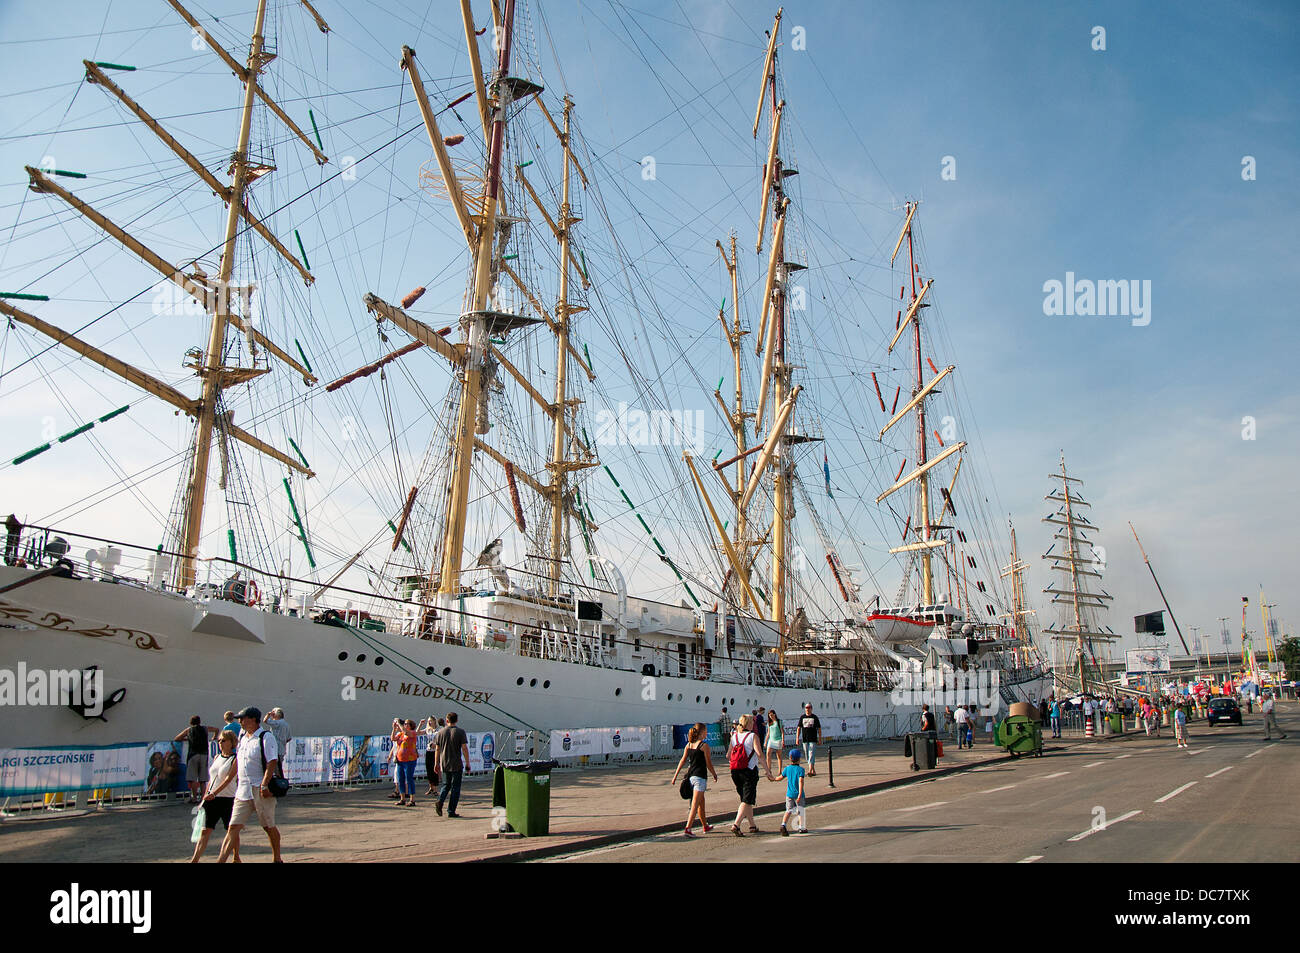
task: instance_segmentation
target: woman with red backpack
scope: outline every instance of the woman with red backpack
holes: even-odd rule
[[[729,751],[729,764],[733,781],[740,799],[735,821],[731,828],[733,834],[738,837],[744,836],[740,826],[742,821],[747,819],[750,833],[758,833],[753,811],[756,800],[759,762],[763,760],[768,779],[774,780],[770,767],[761,756],[761,747],[753,730],[753,716],[745,714],[738,721],[737,731],[733,734]]]

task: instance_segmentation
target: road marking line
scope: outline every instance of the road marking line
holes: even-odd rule
[[[1262,748],[1254,752],[1245,756],[1246,760],[1261,753],[1266,750]]]
[[[1087,768],[1103,764],[1105,763],[1104,759],[1103,761],[1096,761],[1085,765],[1082,767]]]
[[[1099,827],[1093,828],[1071,837],[1068,840],[1072,842],[1079,841],[1137,815],[1141,814],[1142,810],[1135,810],[1114,819]]]
[[[1045,776],[1028,779],[1032,781],[1037,780],[1049,780],[1061,777],[1069,773],[1069,771],[1061,771]]]
[[[1208,748],[1202,749],[1192,750],[1187,748],[1187,753],[1190,757],[1198,754],[1203,753],[1203,751],[1209,750]]]
[[[1183,785],[1160,798],[1156,799],[1155,803],[1162,803],[1171,799],[1197,783],[1197,781],[1192,781]]]
[[[1042,859],[1043,855],[1031,855],[1017,862],[1018,863],[1032,863],[1040,859]]]
[[[911,812],[933,807],[944,805],[948,803],[947,801],[940,801],[926,804],[897,809],[901,812]]]
[[[979,792],[975,792],[978,794],[989,794],[1007,790],[1016,786],[1015,784],[1010,784]]]
[[[1119,755],[1113,760],[1118,760],[1126,758],[1132,757],[1132,752],[1127,754]]]
[[[1233,765],[1229,765],[1214,772],[1206,776],[1206,778],[1212,778],[1225,772],[1232,769]]]

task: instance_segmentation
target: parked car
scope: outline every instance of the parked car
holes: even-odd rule
[[[1241,710],[1235,699],[1221,696],[1217,696],[1210,699],[1207,714],[1207,725],[1213,726],[1223,722],[1234,723],[1239,726],[1243,725]]]

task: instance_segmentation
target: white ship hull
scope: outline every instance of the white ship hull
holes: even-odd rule
[[[821,718],[865,716],[885,734],[901,729],[915,706],[893,706],[888,693],[757,686],[667,675],[647,680],[639,673],[418,639],[395,633],[357,631],[223,603],[213,606],[244,621],[249,631],[232,635],[194,630],[204,606],[189,598],[126,584],[47,578],[0,595],[0,669],[83,670],[95,664],[103,674],[106,694],[125,687],[126,697],[98,720],[55,705],[13,707],[0,720],[0,746],[104,744],[172,738],[196,713],[213,725],[227,709],[282,706],[296,736],[359,735],[385,732],[395,716],[418,718],[457,711],[466,730],[546,730],[716,721],[724,703],[734,716],[761,706],[776,711],[789,721],[810,701]],[[0,587],[24,578],[31,571],[0,566]]]

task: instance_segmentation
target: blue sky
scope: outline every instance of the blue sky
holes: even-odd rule
[[[1294,311],[1300,202],[1296,103],[1300,16],[1291,5],[872,3],[786,4],[781,51],[789,149],[800,170],[794,246],[809,259],[810,320],[798,330],[802,348],[843,373],[900,367],[882,354],[898,282],[887,261],[907,199],[922,199],[923,271],[935,278],[933,360],[958,365],[956,427],[982,465],[988,512],[1015,520],[1025,557],[1047,549],[1048,476],[1062,453],[1085,486],[1108,558],[1103,586],[1117,598],[1108,622],[1119,632],[1160,604],[1125,523],[1135,523],[1183,626],[1211,630],[1249,594],[1253,629],[1259,585],[1291,621],[1298,548],[1289,500],[1300,398],[1285,361],[1298,350]],[[760,148],[749,135],[770,8],[734,3],[545,3],[527,19],[550,94],[570,91],[617,230],[692,352],[691,367],[663,370],[666,391],[696,390],[681,406],[701,408],[729,360],[716,332],[716,300],[727,292],[712,241],[738,230],[747,284],[762,280],[753,249]],[[190,49],[188,29],[160,2],[71,3],[66,39],[23,0],[0,8],[5,97],[0,98],[1,291],[36,280],[44,257],[91,246],[91,234],[64,215],[56,235],[35,226],[52,201],[25,194],[22,167],[46,156],[96,175],[68,187],[113,194],[115,167],[143,176],[151,156],[173,177],[175,163],[140,131],[132,136],[100,90],[77,88],[81,56],[154,68],[114,76],[209,160],[230,150],[237,90],[210,52]],[[315,72],[285,75],[280,92],[311,97],[334,155],[362,155],[411,126],[416,114],[397,67],[402,43],[416,47],[427,82],[447,98],[469,89],[459,19],[453,6],[407,1],[355,7],[323,0],[318,7],[334,29],[327,44],[292,5],[279,12],[281,57]],[[356,226],[347,259],[334,245],[311,250],[320,277],[311,308],[336,346],[322,363],[340,372],[378,356],[357,299],[367,289],[394,300],[417,284],[429,284],[428,320],[458,312],[464,263],[447,210],[413,186],[429,148],[419,132],[361,166],[347,204]],[[46,415],[71,426],[132,398],[130,390],[87,374],[58,381],[69,407],[55,401],[29,367],[0,380],[6,452],[36,445]],[[70,329],[153,281],[144,269],[105,273],[119,257],[96,245],[85,258],[102,264],[95,292],[75,264],[37,283],[58,300],[35,312]],[[1126,317],[1045,316],[1043,283],[1076,277],[1151,281],[1151,324],[1135,328]],[[0,471],[4,497],[74,499],[113,479],[89,448]],[[129,308],[86,335],[179,383],[179,352],[200,340],[197,324],[139,327]],[[854,459],[847,428],[879,429],[874,398],[850,409],[821,398],[837,484],[872,499],[899,456]],[[184,446],[184,426],[149,407],[102,440],[112,455],[146,464]],[[194,188],[181,195],[188,217],[140,219],[152,242],[200,252],[220,213]],[[299,226],[308,242],[346,227],[323,189],[315,219],[293,212],[277,221],[282,237]],[[320,177],[301,151],[277,144],[282,195],[290,197]],[[213,34],[233,38],[251,22],[251,4],[220,1],[194,10],[222,17]],[[872,569],[887,592],[897,581],[874,522],[862,523]],[[663,348],[659,325],[613,315],[628,342]],[[617,367],[612,343],[596,324],[588,338],[598,364]],[[131,526],[142,503],[125,498],[97,518]],[[158,475],[147,492],[167,505],[174,477]],[[635,392],[612,374],[603,398],[628,400]],[[22,348],[8,331],[3,371],[27,355]],[[225,103],[220,119],[190,114],[197,103]],[[1256,179],[1242,180],[1242,157],[1254,156]],[[644,156],[656,158],[656,179],[640,176]],[[1255,418],[1255,440],[1242,440],[1243,417]],[[802,27],[806,49],[789,48],[793,27]],[[955,160],[956,179],[940,178],[945,156]],[[131,195],[126,206],[141,214],[153,203]],[[1093,50],[1096,26],[1105,28],[1105,50]],[[1048,583],[1036,564],[1030,592]]]

